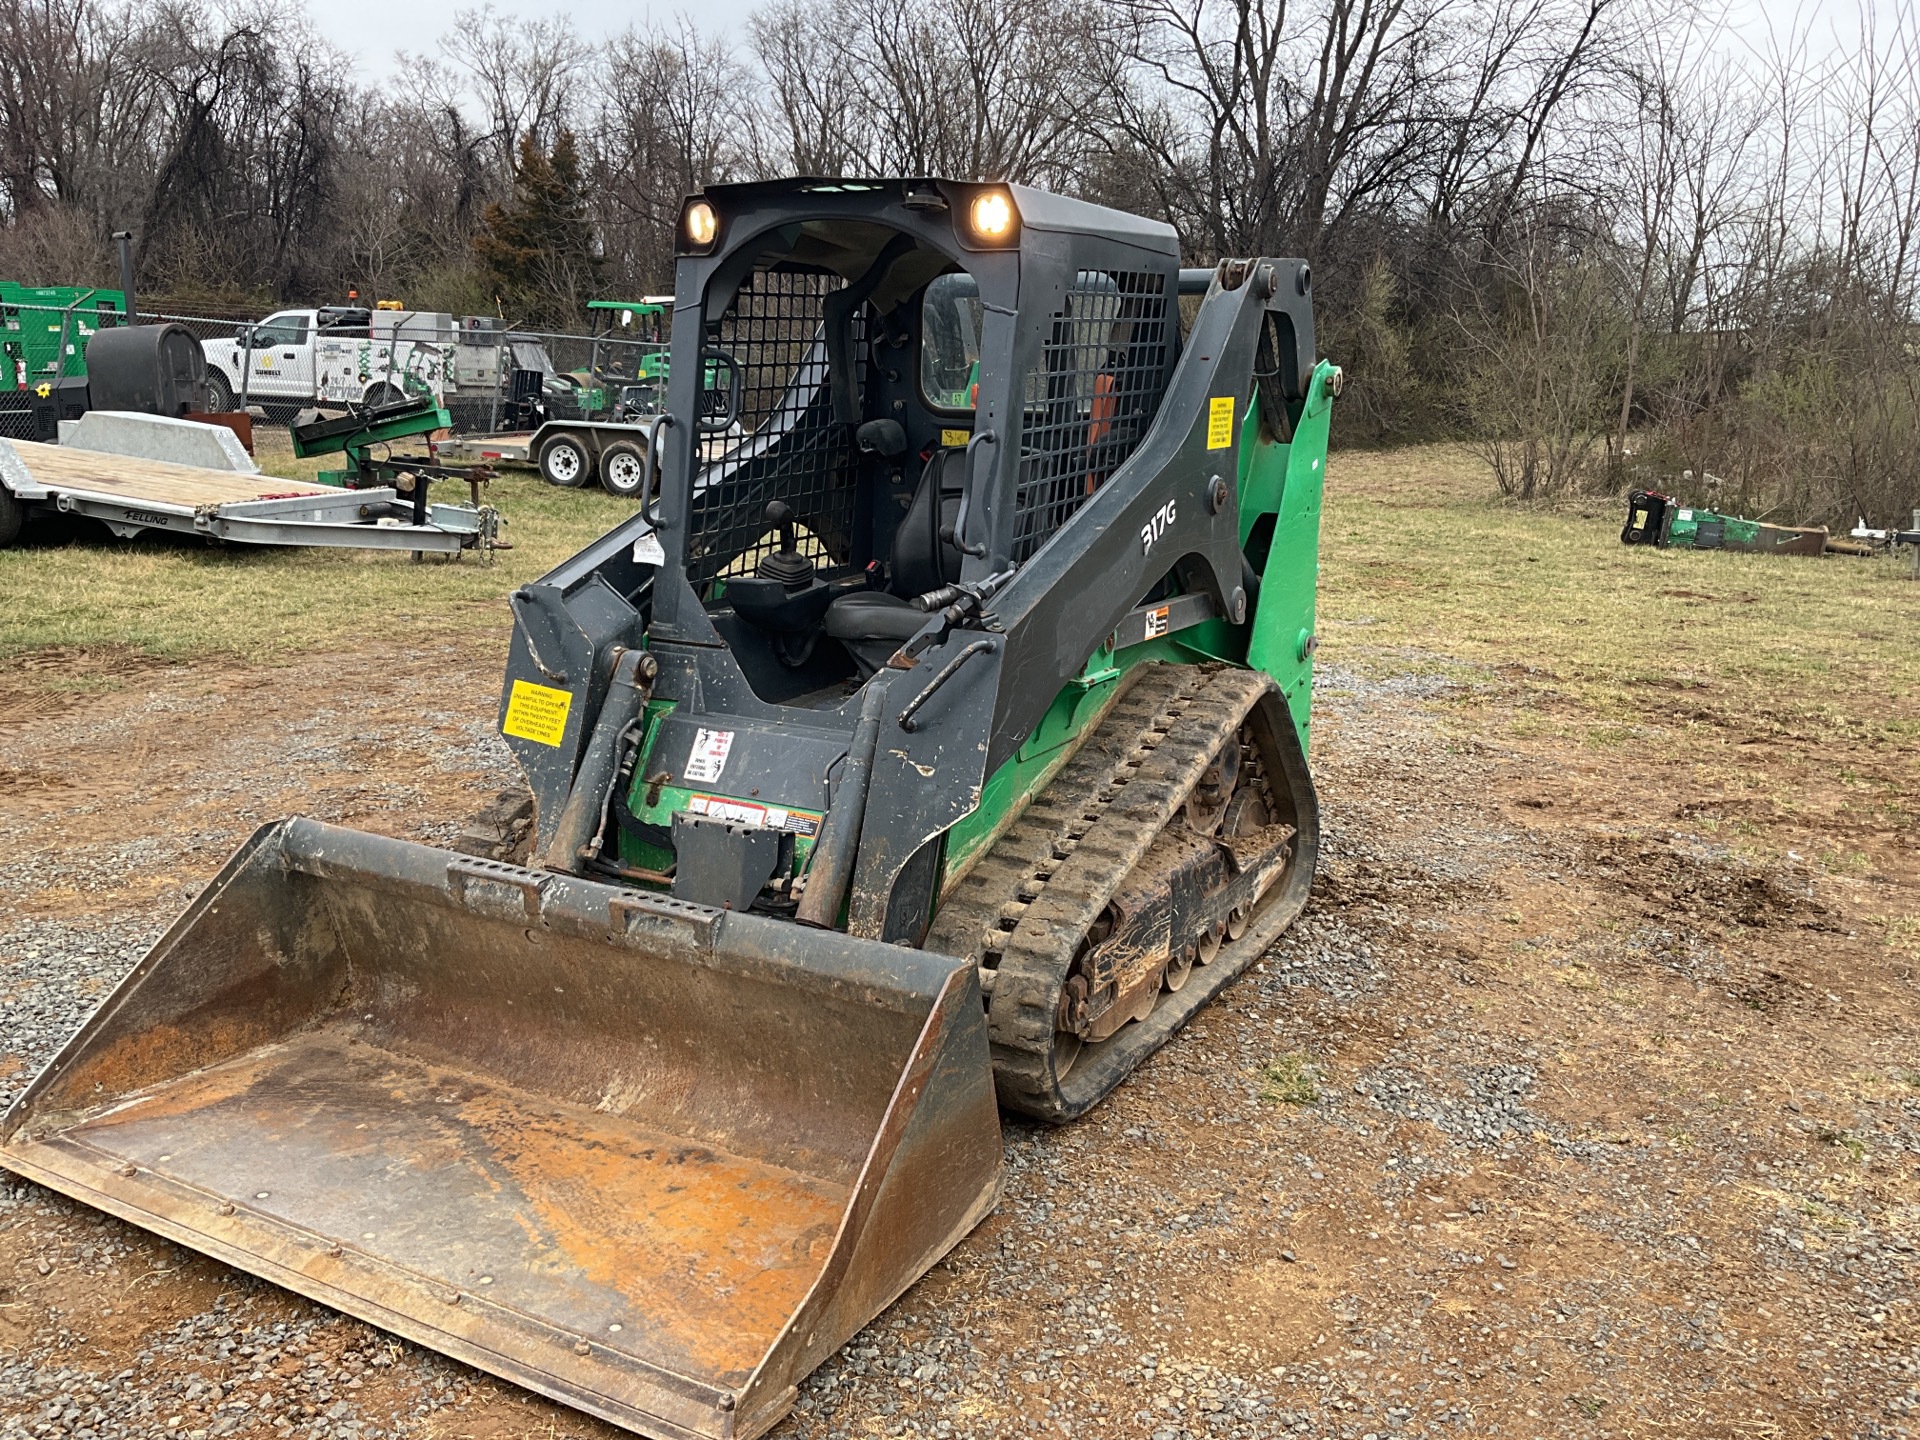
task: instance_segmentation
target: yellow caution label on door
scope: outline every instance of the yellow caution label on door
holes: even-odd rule
[[[1209,404],[1207,446],[1209,450],[1230,448],[1233,442],[1234,412],[1235,405],[1233,397],[1211,397]]]
[[[503,734],[555,747],[562,743],[573,696],[570,691],[548,687],[517,679],[513,684],[502,728]]]

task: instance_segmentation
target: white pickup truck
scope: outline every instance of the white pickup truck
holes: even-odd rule
[[[519,342],[509,340],[500,322],[483,317],[461,317],[436,312],[376,311],[345,307],[282,310],[241,331],[235,338],[205,341],[210,409],[218,411],[236,409],[242,397],[272,414],[326,404],[387,403],[426,394],[444,403],[461,398],[489,401],[502,393],[503,368],[552,368],[543,355],[518,356]]]

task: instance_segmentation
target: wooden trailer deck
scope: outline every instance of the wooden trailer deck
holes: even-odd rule
[[[297,496],[338,494],[333,488],[266,475],[244,475],[185,465],[25,441],[13,441],[10,447],[36,485],[51,491],[95,493],[125,500],[196,507]]]
[[[249,475],[68,446],[0,439],[0,496],[24,508],[27,516],[69,514],[97,519],[123,539],[151,529],[244,545],[341,547],[455,555],[470,547],[491,556],[497,518],[490,508],[434,503],[426,507],[425,523],[416,523],[415,507],[389,486],[349,489],[258,474]]]

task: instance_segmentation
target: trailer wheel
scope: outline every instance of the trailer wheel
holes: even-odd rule
[[[599,469],[601,486],[611,494],[631,498],[641,495],[647,481],[647,464],[641,449],[632,443],[622,441],[607,445],[602,452]]]
[[[0,486],[0,550],[9,547],[17,540],[24,526],[26,517],[26,508],[5,486]]]
[[[538,465],[544,479],[550,484],[565,488],[580,488],[593,476],[593,464],[583,442],[575,436],[561,434],[551,438],[542,445],[538,458]]]
[[[207,413],[230,413],[236,409],[236,398],[231,384],[220,370],[210,366],[206,372]]]

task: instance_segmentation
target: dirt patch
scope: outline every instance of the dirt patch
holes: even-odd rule
[[[1308,913],[1247,976],[1087,1121],[1057,1130],[1009,1122],[1004,1203],[951,1257],[805,1384],[781,1438],[884,1435],[1194,1437],[1363,1436],[1899,1436],[1920,1410],[1913,1283],[1920,1232],[1920,1086],[1913,962],[1895,920],[1920,882],[1912,848],[1893,835],[1843,840],[1859,862],[1831,863],[1847,817],[1688,772],[1651,747],[1601,753],[1563,734],[1515,736],[1512,679],[1436,679],[1428,656],[1322,678],[1314,756],[1328,823],[1324,870]],[[8,769],[41,781],[0,791],[0,988],[10,1053],[36,1064],[253,825],[297,809],[412,838],[451,842],[508,790],[515,776],[492,736],[497,656],[393,646],[275,668],[167,667],[9,732]],[[0,1425],[39,1435],[610,1436],[607,1428],[24,1185],[0,1193]]]

